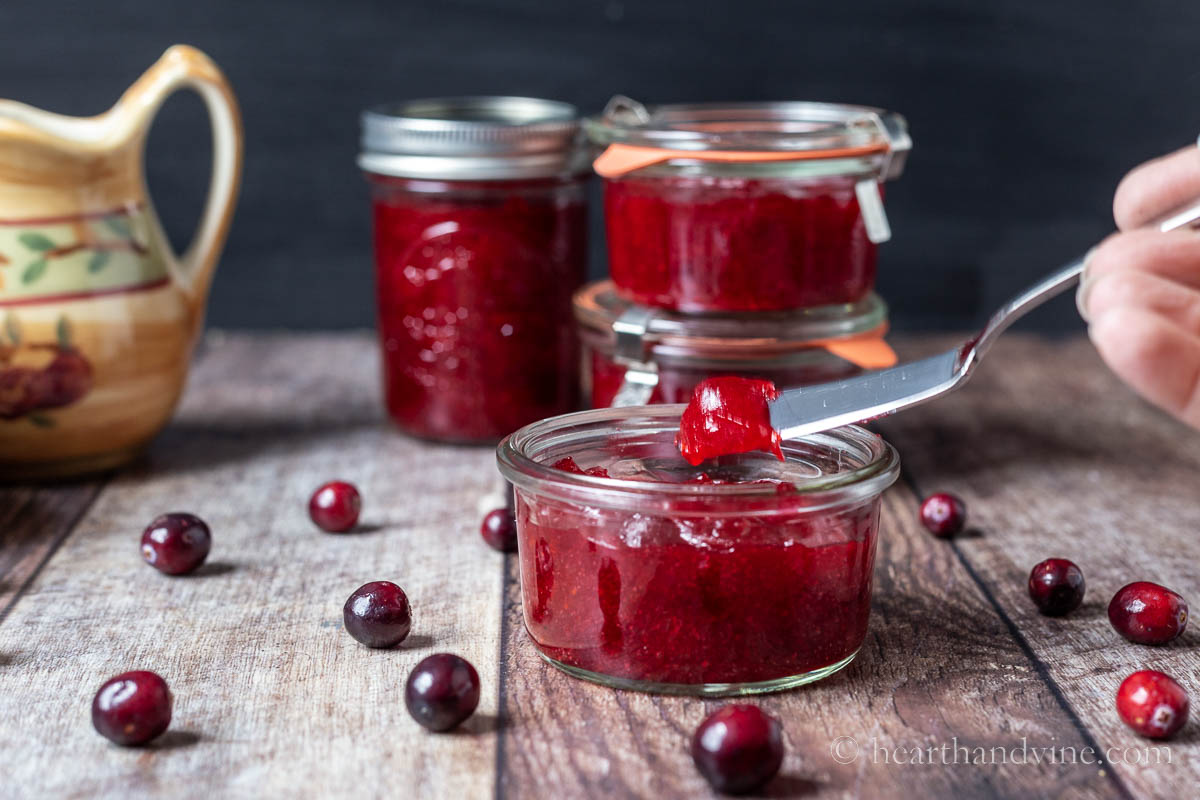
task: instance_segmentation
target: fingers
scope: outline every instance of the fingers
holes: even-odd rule
[[[1082,302],[1086,303],[1086,308],[1080,309],[1084,318],[1097,320],[1110,311],[1124,307],[1143,309],[1166,319],[1185,332],[1200,338],[1200,291],[1148,272],[1130,271],[1117,271],[1094,280]]]
[[[1087,309],[1087,297],[1095,283],[1105,276],[1125,272],[1141,272],[1155,275],[1200,291],[1200,233],[1189,230],[1179,230],[1164,233],[1150,230],[1138,230],[1111,235],[1089,255],[1080,290],[1080,309]]]
[[[1103,358],[1114,372],[1146,399],[1194,427],[1200,428],[1200,337],[1176,325],[1173,321],[1146,308],[1131,306],[1117,306],[1095,317],[1089,329],[1089,335]]]
[[[1131,230],[1200,196],[1200,147],[1193,145],[1143,164],[1128,173],[1119,185],[1114,198],[1114,217],[1120,230]]]

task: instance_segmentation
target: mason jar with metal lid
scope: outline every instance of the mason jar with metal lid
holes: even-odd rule
[[[464,97],[416,100],[370,109],[363,114],[362,152],[357,159],[370,185],[374,219],[378,325],[383,354],[384,394],[389,415],[402,430],[419,437],[451,442],[490,443],[532,421],[572,410],[578,406],[577,345],[571,314],[571,293],[586,279],[586,185],[589,155],[580,139],[577,109],[565,103],[522,97]]]
[[[591,142],[606,148],[593,165],[605,180],[605,206],[610,274],[620,293],[640,304],[686,312],[775,311],[856,302],[873,290],[876,272],[876,246],[892,235],[883,206],[881,184],[900,175],[911,143],[903,116],[871,107],[811,102],[780,102],[646,106],[618,95],[600,115],[583,122]]]
[[[827,382],[896,364],[896,355],[883,338],[887,328],[887,309],[883,301],[873,293],[854,303],[787,312],[689,315],[636,305],[621,297],[609,281],[587,285],[575,294],[574,307],[583,345],[582,377],[584,398],[594,407],[688,402],[696,385],[706,378],[722,375],[766,379],[783,388]]]

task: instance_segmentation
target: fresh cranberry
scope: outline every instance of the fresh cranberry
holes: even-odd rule
[[[962,500],[953,494],[945,493],[936,493],[925,499],[920,508],[920,518],[925,527],[936,536],[944,538],[952,537],[963,530],[966,518],[966,507]]]
[[[599,466],[591,467],[586,470],[582,469],[572,457],[568,456],[556,461],[552,466],[557,469],[575,474],[606,478],[610,477],[608,471],[603,467]]]
[[[1028,587],[1031,598],[1042,614],[1049,616],[1062,616],[1078,608],[1082,602],[1085,590],[1085,582],[1083,574],[1076,564],[1066,559],[1050,558],[1039,563],[1032,570],[1029,577]]]
[[[777,773],[782,763],[784,753],[781,724],[753,704],[726,705],[708,716],[697,729],[691,742],[691,753],[697,768],[713,788],[721,792],[736,794],[750,792],[762,786]]]
[[[485,542],[494,549],[503,552],[515,552],[517,548],[517,540],[515,519],[512,511],[506,508],[498,508],[490,512],[484,517],[481,527],[481,535]]]
[[[372,648],[391,648],[402,642],[409,633],[411,625],[411,614],[407,597],[400,587],[388,581],[376,581],[365,584],[352,593],[344,605],[343,614],[345,628],[356,640]]]
[[[100,687],[92,702],[92,722],[98,732],[115,743],[126,746],[143,744],[162,734],[168,728],[172,714],[172,696],[164,679],[151,671],[130,671],[111,678]]]
[[[1117,710],[1122,720],[1140,735],[1154,739],[1166,739],[1174,735],[1186,722],[1189,709],[1189,699],[1185,690],[1173,679],[1164,673],[1152,670],[1142,670],[1129,675],[1119,687],[1116,699]]]
[[[429,730],[440,732],[452,729],[468,718],[477,707],[480,697],[480,679],[475,669],[467,660],[452,654],[442,653],[429,656],[420,662],[409,675],[406,685],[405,700],[408,711],[416,721]]]
[[[1180,595],[1158,584],[1141,581],[1129,584],[1119,590],[1114,596],[1108,607],[1108,616],[1113,627],[1126,638],[1139,644],[1165,644],[1180,636],[1185,630],[1188,617],[1188,606]]]
[[[189,513],[168,513],[158,517],[147,526],[141,538],[141,552],[146,563],[167,574],[174,575],[186,574],[194,570],[204,562],[211,548],[211,533],[206,523],[198,517]]]
[[[313,522],[324,531],[340,533],[350,531],[357,523],[361,507],[361,497],[356,487],[349,483],[341,481],[332,481],[321,486],[312,495],[309,502],[309,514]]]

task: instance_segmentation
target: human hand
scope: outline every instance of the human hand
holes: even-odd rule
[[[1115,373],[1143,397],[1200,430],[1200,233],[1187,229],[1164,232],[1136,228],[1200,195],[1200,148],[1192,146],[1138,166],[1121,181],[1114,199],[1114,214],[1119,232],[1110,236],[1088,255],[1077,296],[1078,309],[1089,325],[1089,336],[1104,360]]]

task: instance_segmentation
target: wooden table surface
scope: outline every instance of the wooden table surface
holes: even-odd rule
[[[375,349],[368,334],[250,336],[210,334],[177,417],[140,463],[102,481],[0,489],[0,797],[437,797],[706,797],[709,793],[686,753],[691,731],[720,702],[619,692],[569,678],[540,662],[523,631],[515,560],[482,546],[476,529],[482,514],[496,503],[498,480],[490,448],[434,447],[388,430],[379,410]],[[885,498],[870,632],[859,658],[841,674],[809,687],[755,700],[783,720],[788,757],[767,796],[816,798],[1195,797],[1200,780],[1200,718],[1163,748],[1125,729],[1112,706],[1119,681],[1138,668],[1159,668],[1173,675],[1200,698],[1200,634],[1194,628],[1169,647],[1149,648],[1125,642],[1109,626],[1104,609],[1115,590],[1131,580],[1156,580],[1200,603],[1200,437],[1139,401],[1107,372],[1084,340],[1052,342],[1009,334],[970,384],[955,396],[885,421],[880,428],[902,453],[904,476]],[[168,679],[176,698],[172,730],[149,749],[120,749],[97,736],[89,722],[91,695],[112,673],[151,668]],[[403,680],[417,660],[437,650],[457,652],[476,664],[484,686],[477,715],[458,733],[433,736],[417,726],[403,709]],[[403,585],[414,607],[414,631],[395,651],[368,651],[342,631],[340,607],[354,587],[379,578]],[[191,510],[209,521],[215,539],[210,561],[197,576],[171,579],[144,566],[137,551],[141,529],[153,516],[167,510]],[[1039,616],[1025,586],[1030,566],[1048,556],[1070,557],[1087,575],[1086,604],[1064,620]],[[365,494],[364,531],[343,537],[318,533],[306,518],[306,498],[315,485],[336,476],[355,481]],[[944,488],[966,498],[971,532],[950,543],[929,537],[917,523],[918,496]],[[901,340],[901,352],[917,356],[950,339]]]

